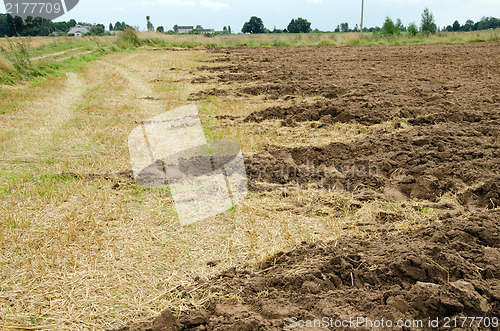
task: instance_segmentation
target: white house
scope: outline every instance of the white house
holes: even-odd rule
[[[178,26],[177,31],[177,33],[182,34],[186,34],[194,30],[194,27],[192,26]]]
[[[91,28],[90,26],[80,25],[76,25],[76,26],[72,28],[68,31],[68,35],[81,36],[86,35],[84,34],[89,33],[91,32]]]

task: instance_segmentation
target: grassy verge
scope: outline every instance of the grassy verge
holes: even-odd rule
[[[116,50],[117,46],[111,41],[117,39],[101,38],[81,38],[77,39],[73,38],[54,38],[50,43],[44,38],[45,42],[41,42],[35,38],[4,38],[0,40],[0,84],[11,85],[21,81],[29,81],[41,77],[54,76],[58,76],[62,73],[75,70],[85,63],[96,59],[103,55]]]

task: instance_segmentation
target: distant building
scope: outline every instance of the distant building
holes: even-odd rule
[[[192,31],[195,33],[204,34],[210,34],[215,32],[214,29],[196,29]]]
[[[181,34],[185,34],[189,33],[194,30],[194,26],[178,26],[177,33]]]
[[[76,25],[76,26],[72,28],[68,31],[68,35],[80,36],[84,36],[86,34],[91,32],[92,31],[90,26],[80,25]]]

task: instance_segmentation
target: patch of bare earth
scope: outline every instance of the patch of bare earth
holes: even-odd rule
[[[466,327],[474,329],[497,329],[500,304],[500,251],[499,216],[500,125],[498,77],[499,67],[498,43],[457,45],[257,48],[234,48],[213,51],[215,57],[202,69],[203,83],[212,85],[192,95],[190,99],[216,103],[218,111],[211,127],[225,137],[232,135],[244,145],[250,187],[259,196],[257,210],[269,210],[270,221],[280,217],[279,211],[287,210],[288,226],[309,221],[325,224],[325,229],[294,247],[262,259],[259,263],[228,269],[212,279],[200,281],[169,294],[205,304],[200,308],[195,305],[187,311],[167,310],[150,323],[131,325],[120,330],[271,330],[294,329],[299,321],[315,327],[360,317],[369,322],[358,326],[373,330],[373,322],[402,320],[413,324],[398,329],[428,329],[430,320],[440,319],[439,328],[443,330],[445,318],[483,317]],[[222,110],[225,102],[237,104],[242,108]],[[272,206],[263,198],[277,195]],[[308,215],[296,223],[297,215]]]

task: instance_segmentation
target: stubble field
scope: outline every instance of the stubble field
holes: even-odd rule
[[[87,329],[148,328],[152,325],[130,324],[146,322],[164,310],[174,312],[175,318],[166,313],[151,326],[193,329],[283,329],[291,326],[290,318],[315,319],[327,316],[338,320],[358,317],[423,320],[436,316],[498,316],[500,311],[499,194],[499,43],[402,46],[231,48],[208,51],[152,49],[110,54],[76,72],[29,86],[2,87],[4,113],[0,115],[1,211],[0,244],[0,326],[7,329]],[[229,140],[239,143],[245,156],[250,192],[248,198],[229,212],[186,228],[178,223],[169,189],[150,190],[137,187],[131,179],[126,137],[143,120],[191,102],[197,105],[207,135],[211,140]]]

